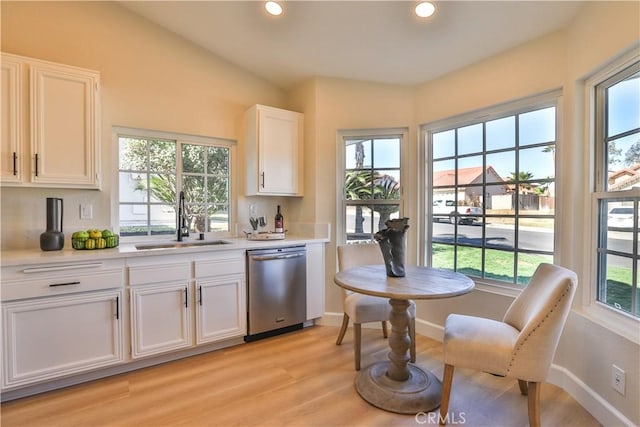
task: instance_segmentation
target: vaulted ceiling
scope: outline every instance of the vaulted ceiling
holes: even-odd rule
[[[126,7],[228,61],[255,74],[284,89],[312,76],[335,77],[393,84],[412,85],[425,82],[528,41],[558,30],[569,24],[584,4],[578,1],[437,1],[436,15],[425,19],[418,19],[413,12],[416,1],[284,1],[284,15],[277,17],[266,15],[261,1],[142,1],[120,2]]]

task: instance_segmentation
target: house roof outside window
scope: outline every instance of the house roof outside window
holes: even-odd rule
[[[477,167],[463,168],[457,169],[458,180],[457,185],[461,187],[473,184],[482,184],[483,174],[483,166]],[[433,177],[433,187],[455,186],[456,182],[456,170],[447,170],[443,171],[434,172]],[[486,166],[486,183],[500,183],[505,181],[495,170],[492,166]]]

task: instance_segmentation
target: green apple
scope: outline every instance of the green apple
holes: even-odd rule
[[[89,234],[85,231],[77,231],[72,234],[72,239],[83,240],[85,240],[89,238]]]

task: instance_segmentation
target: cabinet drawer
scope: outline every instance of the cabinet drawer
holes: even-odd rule
[[[1,271],[3,283],[7,281],[14,280],[46,279],[71,275],[82,274],[93,274],[100,273],[116,269],[124,269],[124,261],[120,259],[103,259],[93,261],[89,260],[81,262],[76,261],[61,263],[45,263],[29,265],[18,265],[6,267],[2,267]]]
[[[191,275],[191,262],[181,262],[179,263],[156,265],[142,265],[129,267],[129,284],[132,286],[138,285],[159,283],[168,282],[189,282]]]
[[[78,271],[70,271],[65,274],[51,274],[46,277],[41,273],[36,273],[34,279],[20,280],[3,280],[2,285],[2,301],[16,300],[21,299],[74,293],[115,288],[120,288],[124,286],[124,270],[121,268],[113,269],[100,269],[93,272],[89,272],[84,270]]]
[[[218,258],[206,260],[199,260],[195,261],[195,277],[197,278],[235,274],[244,274],[245,270],[245,264],[246,262],[244,257],[237,257],[223,258]]]

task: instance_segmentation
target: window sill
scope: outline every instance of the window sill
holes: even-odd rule
[[[517,297],[520,293],[522,289],[497,284],[490,282],[485,282],[471,276],[468,276],[473,280],[475,284],[475,289],[483,292],[495,294],[501,296],[505,296],[513,298]]]

